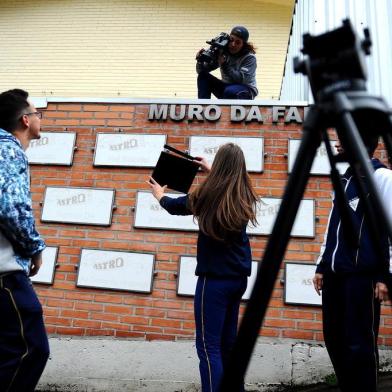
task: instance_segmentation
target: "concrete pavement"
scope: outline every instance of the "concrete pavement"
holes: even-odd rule
[[[200,392],[198,362],[193,340],[171,342],[100,338],[82,338],[50,337],[51,355],[37,389],[39,391],[76,392]],[[315,388],[314,383],[321,383],[333,373],[332,367],[326,351],[322,345],[302,343],[295,341],[261,338],[256,345],[246,377],[246,389],[251,392],[284,391],[337,391],[320,384]],[[392,372],[392,350],[380,350],[380,361],[382,370]],[[382,377],[380,386],[391,381]],[[313,383],[310,389],[298,388]],[[380,391],[392,390],[389,383],[389,388]]]

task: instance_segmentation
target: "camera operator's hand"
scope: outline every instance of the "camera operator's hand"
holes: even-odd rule
[[[319,296],[320,294],[320,290],[322,290],[323,282],[323,274],[317,273],[316,273],[313,279],[313,284],[316,291]]]
[[[226,61],[226,55],[222,53],[221,53],[218,58],[218,62],[219,66],[222,66]]]
[[[153,196],[157,199],[158,203],[162,197],[163,197],[167,187],[167,185],[163,186],[163,187],[158,184],[151,176],[149,179],[149,181],[146,181],[150,186],[152,188],[152,192]]]
[[[200,49],[196,54],[196,55],[195,59],[198,60],[200,56],[205,50],[204,48]]]
[[[381,303],[382,302],[390,300],[389,299],[389,294],[387,286],[383,283],[382,282],[378,282],[376,283],[375,292],[375,298],[379,299]]]

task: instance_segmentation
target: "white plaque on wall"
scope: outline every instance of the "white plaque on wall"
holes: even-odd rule
[[[254,228],[250,223],[247,230],[248,234],[261,235],[267,235],[271,234],[272,230],[282,199],[278,198],[261,198],[257,208],[257,215],[258,225]],[[302,199],[292,230],[291,235],[295,237],[314,237],[315,233],[315,214],[314,199]]]
[[[173,230],[194,231],[198,231],[198,225],[192,215],[184,216],[170,215],[166,210],[161,207],[159,203],[153,196],[151,192],[139,191],[137,195],[134,227],[139,228],[147,228]],[[279,208],[281,203],[281,199],[275,198],[261,198],[257,210],[258,225],[254,227],[249,223],[247,230],[247,234],[258,235],[270,235]],[[295,237],[314,237],[314,200],[304,199],[300,204],[296,219],[294,223],[291,235]],[[182,196],[178,194],[167,193],[164,195],[175,198]]]
[[[173,230],[196,231],[198,230],[198,225],[194,220],[192,215],[183,216],[171,215],[164,209],[160,205],[158,201],[153,196],[151,192],[139,191],[137,194],[135,216],[134,227],[139,228],[149,228]],[[173,197],[177,197],[182,196],[179,194],[165,193],[166,196]]]
[[[263,172],[264,144],[264,139],[256,137],[230,137],[208,136],[191,136],[189,149],[192,156],[200,156],[206,158],[209,163],[211,164],[220,146],[226,143],[232,142],[240,146],[244,152],[247,169],[250,172]]]
[[[151,293],[154,268],[154,255],[152,254],[117,251],[109,251],[89,249],[82,249],[80,262],[78,270],[77,287],[86,287]]]
[[[198,277],[195,275],[196,263],[197,265],[196,257],[190,256],[181,256],[180,258],[178,275],[177,276],[177,294],[185,296],[194,296]],[[248,282],[247,289],[241,299],[249,299],[252,290],[256,279],[258,263],[256,262],[252,262],[251,272],[251,276],[248,277]]]
[[[37,274],[29,279],[35,283],[53,284],[54,278],[54,273],[56,265],[57,255],[58,251],[58,247],[46,247],[42,253],[42,264]]]
[[[44,202],[42,212],[41,221],[46,222],[70,223],[109,226],[111,222],[115,191],[111,189],[64,187],[47,187],[45,191]]]
[[[331,169],[327,153],[326,147],[323,141],[320,146],[317,150],[311,170],[310,174],[317,175],[329,175]],[[289,139],[288,154],[288,172],[291,173],[298,151],[301,141],[302,140],[296,139]],[[337,164],[337,168],[340,173],[344,173],[348,166],[349,165],[343,162]],[[336,141],[331,141],[332,150],[335,154],[335,147]]]
[[[114,133],[97,133],[94,160],[94,166],[116,166],[139,167],[155,167],[166,140],[166,135],[156,134],[136,134]]]
[[[72,163],[75,147],[76,133],[72,132],[41,132],[41,138],[30,142],[29,147],[26,151],[27,158],[30,164],[61,165],[72,165]]]
[[[315,290],[312,281],[317,266],[313,264],[293,263],[285,263],[285,273],[284,300],[286,304],[307,305],[321,305],[321,296],[318,295]]]

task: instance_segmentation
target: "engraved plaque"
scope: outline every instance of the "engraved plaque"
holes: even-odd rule
[[[41,221],[46,222],[72,223],[79,224],[99,225],[108,226],[111,224],[112,213],[115,191],[112,189],[61,187],[47,187],[45,191],[44,203],[42,211]]]
[[[242,297],[242,299],[247,300],[249,299],[254,286],[257,275],[257,272],[259,264],[258,262],[253,261],[252,264],[251,270],[251,274],[248,278],[248,282],[246,291],[245,292]]]
[[[75,147],[76,133],[72,132],[41,132],[41,138],[39,139],[30,141],[29,148],[25,151],[30,164],[55,165],[72,165],[74,151]]]
[[[209,163],[212,163],[218,149],[223,144],[231,142],[240,146],[244,152],[247,169],[250,172],[263,172],[264,144],[264,139],[256,137],[229,137],[207,136],[190,136],[190,155],[195,156],[200,156],[206,158]]]
[[[136,134],[114,133],[97,133],[94,160],[94,166],[115,166],[138,167],[154,167],[166,141],[166,135],[154,134]]]
[[[30,278],[32,282],[36,283],[49,284],[53,284],[54,279],[54,275],[58,250],[58,247],[46,247],[42,253],[42,263],[41,267],[36,275]]]
[[[185,296],[194,296],[198,277],[195,275],[196,263],[197,265],[196,257],[190,256],[181,256],[180,258],[178,275],[177,282],[177,294]],[[249,299],[251,292],[253,288],[257,273],[258,262],[252,262],[251,274],[248,278],[248,282],[247,289],[241,299]]]
[[[285,303],[299,305],[321,305],[321,296],[318,295],[315,290],[312,281],[317,266],[313,264],[293,263],[285,263],[285,275],[284,298]]]
[[[198,225],[192,215],[182,216],[170,215],[166,210],[161,207],[159,203],[153,196],[151,192],[139,191],[137,194],[134,228],[145,228],[175,230],[194,231],[198,231]],[[258,235],[270,235],[282,199],[274,198],[261,198],[257,210],[258,225],[254,227],[249,223],[247,230],[247,234]],[[293,228],[291,235],[295,237],[314,237],[314,200],[303,199],[301,203]],[[180,194],[165,193],[166,196],[177,198]]]
[[[139,228],[149,228],[173,230],[196,231],[198,230],[198,225],[194,220],[192,215],[184,216],[171,215],[161,207],[159,203],[153,196],[151,192],[139,191],[137,195],[134,227]],[[166,196],[173,197],[179,197],[179,194],[165,193]]]
[[[255,228],[249,223],[247,231],[249,234],[260,235],[270,235],[281,203],[282,199],[278,198],[261,198],[257,208],[257,216],[258,224]],[[295,237],[314,237],[315,233],[315,215],[314,200],[310,199],[302,199],[292,230],[291,235]]]
[[[311,170],[310,174],[315,175],[329,175],[331,170],[326,149],[324,141],[317,150],[317,151]],[[289,139],[288,156],[288,172],[291,173],[298,151],[300,144],[301,140],[297,139]],[[344,173],[348,167],[347,163],[342,162],[337,164],[337,168],[340,173]],[[334,146],[335,146],[336,141],[331,141],[331,146],[334,154],[336,150]]]
[[[152,287],[154,264],[154,255],[152,254],[117,251],[109,251],[90,249],[82,249],[80,262],[78,271],[77,284],[78,287],[88,287],[117,290],[151,293]]]
[[[195,275],[195,271],[197,263],[196,261],[196,257],[188,256],[180,256],[179,267],[177,281],[177,294],[187,296],[194,296],[198,277]]]

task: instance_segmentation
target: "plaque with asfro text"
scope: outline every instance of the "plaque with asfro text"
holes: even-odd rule
[[[75,147],[76,133],[72,132],[41,132],[41,136],[40,139],[31,140],[26,152],[27,157],[30,164],[51,165],[62,165],[71,166],[72,164]]]
[[[180,259],[177,278],[177,294],[181,296],[194,296],[198,277],[195,275],[196,263],[197,265],[196,257],[192,256],[181,256]],[[246,290],[242,297],[243,301],[249,299],[254,285],[257,274],[257,268],[260,263],[252,261],[251,274],[248,278],[248,282]]]
[[[155,167],[157,161],[166,141],[166,135],[160,134],[141,134],[119,133],[97,133],[94,160],[94,166],[112,166],[135,167]]]
[[[146,253],[135,253],[131,252],[89,249],[82,249],[78,271],[77,284],[78,287],[88,287],[149,293],[152,291],[152,287],[154,267],[154,255]]]
[[[198,230],[197,220],[191,215],[184,216],[170,215],[159,203],[153,196],[151,192],[144,191],[137,192],[134,228],[144,228],[168,230],[194,231]],[[282,199],[278,198],[260,198],[256,208],[258,222],[256,226],[249,224],[247,228],[247,233],[253,235],[270,235],[276,218]],[[295,237],[314,237],[315,231],[315,208],[313,199],[302,199],[292,230],[291,235]],[[166,196],[176,198],[183,195],[171,193],[165,193]]]
[[[256,209],[256,214],[258,223],[255,227],[251,224],[248,225],[247,233],[255,235],[267,235],[271,234],[282,200],[281,198],[260,198],[259,202]],[[296,237],[315,237],[315,207],[313,199],[303,199],[300,203],[291,233],[291,236]]]
[[[143,228],[162,229],[173,230],[194,231],[198,231],[198,226],[192,215],[184,216],[170,215],[166,210],[161,207],[159,203],[154,197],[151,192],[143,191],[137,192],[134,226],[136,228]],[[165,196],[167,196],[175,198],[181,196],[180,194],[170,193],[165,193]]]
[[[71,187],[46,187],[41,218],[41,221],[46,222],[71,223],[78,224],[98,225],[107,226],[111,225],[112,213],[115,194],[115,189],[97,188]]]
[[[231,137],[209,136],[191,136],[189,145],[190,155],[195,156],[204,157],[211,164],[213,161],[218,150],[221,145],[231,142],[240,146],[244,153],[247,171],[252,172],[263,172],[264,150],[264,139],[256,137]]]
[[[310,174],[313,175],[330,175],[331,168],[328,157],[326,147],[323,141],[320,146],[317,150],[312,166]],[[291,173],[300,146],[301,140],[297,139],[290,139],[288,149],[288,172]],[[348,164],[343,162],[337,163],[337,169],[342,173],[344,173],[348,166]],[[333,154],[336,154],[336,141],[331,141],[331,146]]]
[[[54,274],[55,270],[58,251],[58,247],[46,247],[42,253],[42,264],[37,274],[29,278],[35,283],[40,283],[49,285],[53,284],[54,278]]]
[[[286,263],[285,266],[284,291],[284,300],[286,304],[301,305],[321,305],[321,296],[318,295],[314,288],[312,280],[314,276],[316,268],[316,264],[294,263]]]

